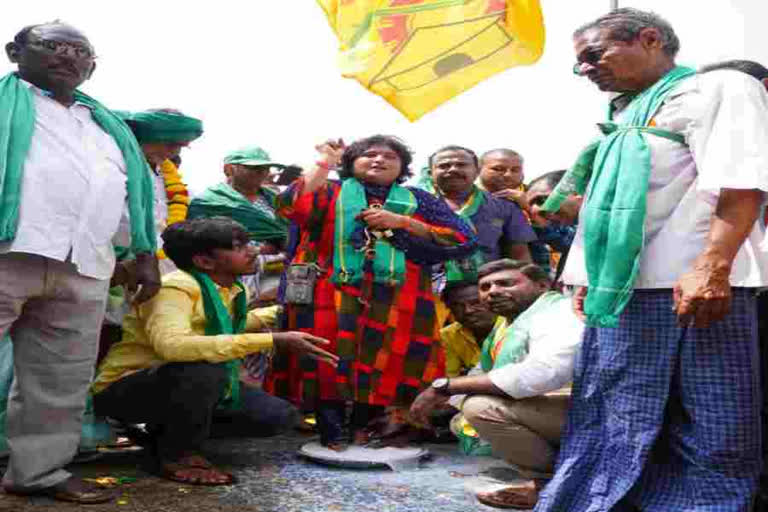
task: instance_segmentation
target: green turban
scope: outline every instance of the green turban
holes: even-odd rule
[[[188,142],[196,139],[202,135],[203,131],[202,122],[198,119],[187,116],[177,112],[156,110],[133,113],[121,111],[115,111],[129,126],[140,143],[173,143]]]

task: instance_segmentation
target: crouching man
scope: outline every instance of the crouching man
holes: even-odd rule
[[[124,323],[122,341],[112,347],[102,364],[93,388],[96,413],[128,423],[146,423],[151,434],[163,477],[187,483],[212,485],[233,483],[232,475],[213,467],[199,452],[201,443],[210,435],[212,421],[225,416],[228,420],[235,416],[250,423],[252,435],[268,435],[295,425],[298,415],[293,406],[258,389],[241,386],[239,378],[241,359],[250,354],[270,350],[273,346],[336,364],[337,357],[317,347],[327,341],[303,332],[255,333],[265,327],[263,311],[247,311],[247,294],[238,276],[253,271],[256,254],[243,227],[232,219],[218,218],[198,219],[174,224],[163,233],[164,251],[180,270],[164,276],[161,291],[152,299],[127,315]]]
[[[507,259],[484,264],[479,270],[478,290],[480,301],[500,318],[484,343],[480,363],[468,376],[438,379],[416,399],[411,408],[412,419],[426,424],[428,415],[435,407],[449,401],[461,409],[466,419],[477,431],[482,438],[490,442],[494,453],[517,467],[522,475],[531,479],[524,484],[476,495],[480,501],[490,506],[526,509],[535,506],[542,481],[552,473],[562,427],[565,421],[570,392],[567,388],[572,376],[575,355],[581,340],[583,325],[572,311],[569,299],[558,292],[549,291],[550,282],[546,272],[536,265]]]

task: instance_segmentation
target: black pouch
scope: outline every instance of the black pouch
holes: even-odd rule
[[[285,302],[289,304],[313,304],[314,289],[320,269],[314,264],[291,264],[286,271],[286,279]]]

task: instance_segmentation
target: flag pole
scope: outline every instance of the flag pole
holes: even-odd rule
[[[619,8],[618,1],[619,0],[610,0],[610,8],[611,10],[615,10]]]

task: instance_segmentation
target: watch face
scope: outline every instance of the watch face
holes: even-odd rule
[[[437,389],[442,389],[446,387],[448,383],[448,379],[446,378],[438,378],[432,382],[432,387],[436,388]]]

